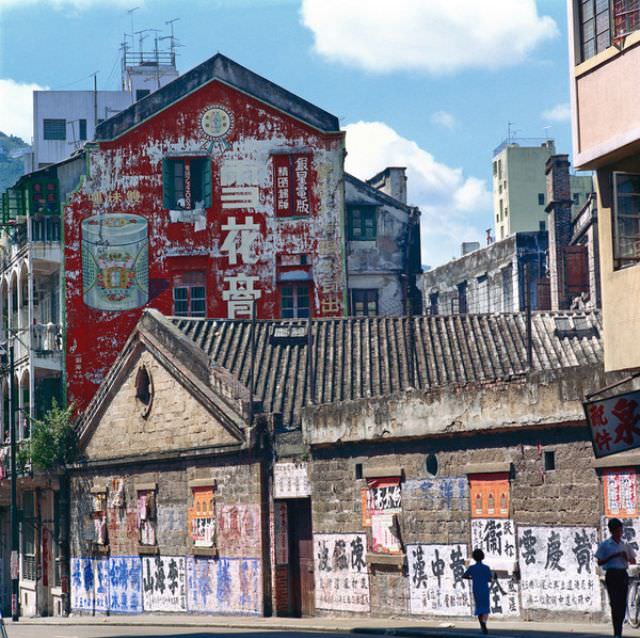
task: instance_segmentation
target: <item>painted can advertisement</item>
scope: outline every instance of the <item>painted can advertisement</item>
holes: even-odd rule
[[[134,309],[145,305],[149,299],[148,236],[147,221],[143,216],[120,213],[110,213],[89,217],[82,222],[82,258],[83,300],[86,305],[99,310],[112,311],[120,311]]]

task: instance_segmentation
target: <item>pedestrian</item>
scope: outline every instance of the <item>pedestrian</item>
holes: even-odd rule
[[[636,563],[634,550],[629,544],[622,541],[623,525],[619,519],[613,518],[608,521],[608,526],[611,536],[599,544],[595,555],[597,562],[605,571],[605,581],[610,603],[614,637],[621,638],[627,603],[628,587],[628,576],[627,571],[628,565]]]
[[[484,553],[481,549],[475,548],[472,554],[475,564],[469,567],[465,572],[463,578],[472,580],[472,588],[475,605],[474,615],[476,615],[479,621],[482,633],[488,634],[487,623],[488,617],[490,610],[490,590],[489,586],[493,578],[490,568],[482,562],[485,557]]]

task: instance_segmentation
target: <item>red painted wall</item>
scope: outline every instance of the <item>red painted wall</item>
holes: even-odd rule
[[[343,133],[323,133],[219,82],[213,81],[115,140],[101,143],[89,153],[89,176],[65,208],[65,247],[68,397],[80,410],[87,405],[146,307],[153,307],[170,316],[174,311],[173,286],[176,281],[206,281],[206,316],[249,318],[253,302],[258,319],[281,316],[279,285],[301,285],[309,288],[312,316],[342,316],[345,282],[343,242]],[[201,212],[171,211],[163,203],[163,158],[203,157],[210,159],[211,205]],[[285,165],[299,178],[293,183],[277,182]]]

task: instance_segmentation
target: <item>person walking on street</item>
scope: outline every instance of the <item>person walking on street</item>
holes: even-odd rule
[[[469,567],[464,573],[463,578],[472,580],[472,588],[475,604],[475,609],[474,613],[478,618],[482,633],[488,634],[487,623],[488,617],[490,610],[490,591],[489,586],[492,580],[493,576],[489,567],[482,562],[485,557],[484,553],[481,549],[475,548],[472,554],[475,564]]]
[[[619,519],[613,518],[607,522],[611,537],[600,543],[595,554],[598,563],[605,571],[605,581],[610,603],[614,636],[620,638],[626,610],[628,590],[628,578],[627,569],[629,565],[636,563],[634,550],[630,545],[622,541],[623,525]]]

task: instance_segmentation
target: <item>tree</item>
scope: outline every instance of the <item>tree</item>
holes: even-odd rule
[[[72,418],[74,409],[72,405],[62,409],[54,398],[51,407],[41,419],[33,421],[31,440],[31,458],[34,468],[44,471],[49,471],[73,463],[76,459],[78,447],[77,436],[73,424]]]

